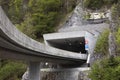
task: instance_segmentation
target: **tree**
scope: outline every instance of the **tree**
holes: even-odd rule
[[[41,36],[46,33],[50,33],[56,31],[54,30],[55,28],[65,16],[66,15],[71,11],[73,10],[76,5],[78,0],[2,0],[1,3],[1,4],[4,8],[4,9],[8,16],[15,25],[17,25],[17,26],[22,32],[35,39],[39,39],[43,37]]]
[[[96,10],[94,9],[100,9],[103,5],[104,4],[103,0],[84,0],[85,7],[92,9]]]
[[[108,7],[110,7],[114,4],[118,3],[119,0],[84,0],[84,4],[86,8],[93,9],[94,10],[99,9],[105,6]]]
[[[120,61],[119,63],[120,58],[119,57],[113,58],[115,57],[109,57],[111,58],[107,58],[100,61],[98,61],[92,66],[89,77],[93,80],[120,80],[120,75],[119,77],[120,73]]]

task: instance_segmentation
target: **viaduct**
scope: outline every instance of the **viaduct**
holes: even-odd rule
[[[45,44],[38,42],[30,38],[18,30],[11,22],[6,15],[1,7],[0,8],[0,58],[3,59],[8,59],[23,60],[29,62],[29,79],[32,80],[40,80],[40,62],[50,62],[65,65],[74,65],[78,64],[81,65],[85,63],[89,63],[90,61],[90,57],[93,52],[96,40],[97,40],[98,34],[97,35],[98,31],[97,30],[93,32],[96,32],[96,34],[91,31],[85,30],[81,30],[83,31],[76,29],[79,31],[70,31],[70,30],[67,32],[62,31],[57,33],[47,34],[42,35],[44,36]],[[101,28],[104,29],[104,28],[105,27]],[[71,30],[73,30],[72,28]]]

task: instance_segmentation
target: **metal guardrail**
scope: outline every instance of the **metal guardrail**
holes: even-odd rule
[[[98,19],[87,19],[86,22],[90,24],[95,24],[102,23],[108,20],[108,18],[102,18]]]

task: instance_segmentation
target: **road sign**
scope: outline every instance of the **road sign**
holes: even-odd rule
[[[85,40],[85,44],[88,44],[88,40]]]
[[[85,44],[85,50],[88,50],[89,48],[88,44]]]

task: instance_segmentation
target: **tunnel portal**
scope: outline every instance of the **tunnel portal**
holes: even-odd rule
[[[82,53],[86,53],[85,46],[85,38],[83,37],[80,37],[76,38],[72,38],[62,39],[48,40],[47,41],[49,45],[57,48],[69,51],[73,52]]]

